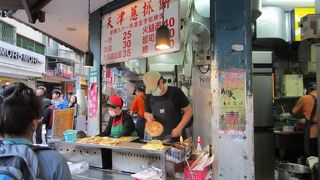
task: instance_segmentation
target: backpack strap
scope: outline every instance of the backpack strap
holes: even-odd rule
[[[34,145],[24,144],[18,144],[14,142],[10,141],[14,144],[4,144],[3,140],[0,140],[0,151],[1,153],[1,149],[3,151],[2,155],[0,152],[0,159],[1,158],[10,164],[14,167],[22,168],[20,170],[24,176],[28,174],[31,176],[27,179],[34,179],[38,177],[39,177],[40,173],[37,155],[38,157],[38,152],[42,150],[52,150],[52,148]],[[11,159],[16,159],[13,161],[9,160]],[[2,162],[6,164],[4,161]]]

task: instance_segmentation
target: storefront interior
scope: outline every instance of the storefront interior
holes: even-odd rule
[[[303,154],[303,129],[301,125],[305,121],[305,117],[292,115],[292,109],[301,96],[305,95],[307,87],[310,83],[316,83],[316,77],[317,73],[316,64],[320,56],[318,39],[319,35],[307,37],[301,33],[299,22],[302,17],[308,14],[316,14],[320,7],[315,7],[315,1],[270,1],[266,0],[258,1],[252,1],[251,11],[252,15],[250,44],[252,42],[252,51],[246,55],[249,67],[245,67],[250,78],[249,93],[246,102],[251,105],[250,97],[254,99],[251,107],[246,107],[248,116],[244,126],[249,125],[249,130],[255,133],[251,136],[241,136],[236,135],[230,136],[230,146],[224,146],[218,142],[224,132],[214,132],[216,123],[219,124],[219,117],[215,119],[214,113],[221,110],[214,102],[222,99],[214,99],[214,92],[220,84],[212,82],[217,76],[214,72],[219,69],[216,61],[215,44],[212,40],[214,29],[213,20],[210,16],[210,2],[206,1],[206,6],[200,1],[190,1],[180,0],[180,11],[181,27],[179,31],[180,50],[176,52],[165,53],[161,55],[141,57],[130,59],[123,59],[117,62],[108,63],[102,62],[103,56],[101,45],[101,17],[117,8],[107,5],[91,11],[91,35],[90,47],[97,59],[95,66],[91,70],[92,75],[96,73],[96,77],[89,77],[89,94],[92,87],[97,88],[95,92],[100,96],[96,103],[99,107],[97,115],[89,121],[89,131],[96,134],[105,128],[109,118],[105,104],[108,97],[113,94],[119,94],[124,100],[124,109],[128,109],[134,97],[133,92],[136,86],[141,85],[143,76],[147,71],[159,71],[164,77],[168,85],[180,87],[187,96],[193,107],[193,113],[194,121],[192,131],[192,137],[194,141],[201,135],[203,145],[221,145],[221,147],[213,147],[219,157],[232,161],[233,159],[228,158],[228,153],[233,153],[231,147],[238,145],[242,151],[231,156],[235,158],[244,158],[234,164],[244,164],[250,166],[254,164],[255,178],[261,180],[277,179],[278,175],[277,167],[283,160],[291,163],[307,165]],[[234,177],[222,168],[217,167],[214,171],[216,176]],[[230,54],[232,55],[241,52],[241,45],[235,44]],[[247,171],[239,173],[246,178],[252,176],[251,169]],[[14,80],[1,78],[0,84]],[[230,25],[225,30],[237,29]],[[17,13],[16,17],[22,16]],[[230,61],[230,66],[234,65]],[[225,165],[228,163],[220,162]]]

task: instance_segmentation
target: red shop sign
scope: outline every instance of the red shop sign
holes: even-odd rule
[[[123,7],[103,16],[102,18],[101,41],[101,64],[103,65],[122,61],[144,57],[148,57],[176,51],[180,50],[180,15],[179,0],[140,0]],[[163,13],[162,7],[165,6],[164,16],[165,24],[169,27],[170,33],[171,48],[164,50],[159,50],[155,48],[156,29],[161,25]]]

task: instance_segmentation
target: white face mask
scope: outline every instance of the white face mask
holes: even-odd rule
[[[109,115],[112,117],[116,116],[116,113],[113,111],[108,111]]]
[[[160,96],[162,92],[158,86],[157,89],[151,93],[153,96]]]

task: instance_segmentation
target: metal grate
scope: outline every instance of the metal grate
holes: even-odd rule
[[[90,166],[102,168],[101,150],[99,149],[94,149],[74,147],[57,147],[57,149],[56,150],[64,156],[67,160],[67,161],[74,162],[78,162],[87,161]]]
[[[152,166],[154,166],[160,168],[160,156],[144,154],[133,153],[131,152],[127,152],[113,151],[112,154],[112,169],[117,170],[121,170],[121,171],[134,173],[139,172]]]

